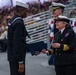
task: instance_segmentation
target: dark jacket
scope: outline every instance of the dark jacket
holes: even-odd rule
[[[27,33],[23,20],[21,19],[22,18],[16,15],[10,20],[10,22],[8,24],[9,28],[8,26],[8,61],[21,61],[25,60],[26,50],[26,39]]]
[[[56,43],[60,43],[60,45],[61,43],[60,48],[52,48],[54,51],[55,59],[54,60],[54,64],[57,65],[62,65],[75,64],[76,62],[75,61],[76,57],[74,52],[75,50],[76,45],[75,47],[76,43],[76,37],[74,32],[71,28],[67,27],[69,28],[65,28],[65,29],[61,35],[60,36],[59,32],[56,33],[54,39],[55,44]],[[66,45],[70,48],[66,51],[63,50],[65,44]]]
[[[54,34],[55,36],[55,32],[56,33],[60,30],[56,29],[56,23],[55,25],[56,21],[54,24]]]

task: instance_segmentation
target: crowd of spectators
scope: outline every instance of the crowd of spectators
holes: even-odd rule
[[[43,12],[48,10],[50,5],[51,5],[51,2],[44,2],[43,4],[39,2],[40,3],[36,2],[32,2],[34,3],[29,3],[28,2],[29,6],[27,13],[27,16],[30,16],[38,13]],[[7,21],[7,16],[11,13],[9,12],[13,12],[14,11],[14,7],[8,6],[10,7],[6,7],[0,8],[0,32],[3,31],[1,29],[4,29],[6,27],[7,23],[8,19]]]
[[[48,10],[50,5],[51,5],[51,0],[46,2],[44,0],[44,3],[39,2],[27,3],[28,5],[29,3],[29,8],[27,12],[27,16],[30,16],[38,13],[43,12]],[[11,10],[12,12],[14,8],[15,7],[8,6],[10,7],[6,6],[8,7],[4,6],[6,7],[0,8],[0,25],[2,21],[2,20],[6,20],[7,17]],[[66,4],[68,0],[53,0],[57,2],[61,2],[65,4],[65,2]]]

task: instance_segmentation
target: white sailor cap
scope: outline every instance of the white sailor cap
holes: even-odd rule
[[[52,10],[58,9],[59,8],[64,9],[66,6],[64,4],[60,3],[52,2]]]
[[[63,21],[67,23],[71,22],[70,21],[70,19],[68,17],[64,16],[57,16],[59,17],[53,20],[58,21]]]
[[[25,8],[29,8],[29,5],[27,4],[21,3],[23,2],[16,1],[16,6],[19,6]]]

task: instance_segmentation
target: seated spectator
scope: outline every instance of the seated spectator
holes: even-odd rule
[[[1,33],[0,40],[1,52],[5,52],[7,47],[7,26],[5,30],[2,34]]]
[[[76,18],[76,12],[73,10],[71,10],[69,16],[69,18]]]

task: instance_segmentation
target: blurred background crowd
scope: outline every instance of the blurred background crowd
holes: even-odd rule
[[[49,6],[51,5],[52,1],[64,3],[62,4],[67,4],[71,3],[67,0],[50,0],[46,1],[44,0],[43,4],[42,2],[41,4],[40,0],[36,1],[38,2],[30,2],[32,3],[28,2],[27,4],[29,4],[29,8],[27,12],[27,16],[29,16],[42,12],[49,10]],[[7,18],[8,14],[11,14],[9,13],[14,11],[14,7],[12,6],[5,6],[1,8],[0,9],[0,28],[3,24],[3,26],[7,25],[6,22],[7,22]],[[71,14],[75,13],[76,12],[71,12]]]

